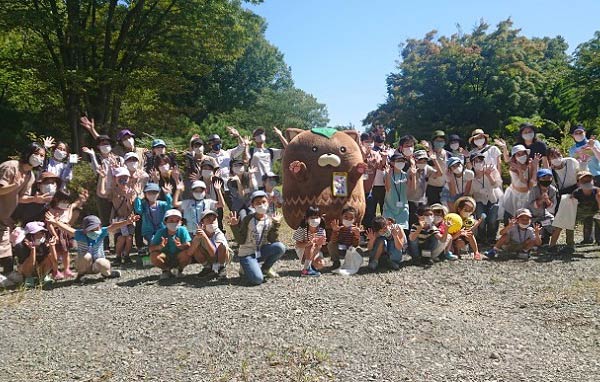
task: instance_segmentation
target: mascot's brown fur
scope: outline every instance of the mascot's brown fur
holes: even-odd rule
[[[282,160],[283,174],[283,214],[286,221],[291,228],[296,229],[301,222],[308,207],[317,205],[325,216],[328,227],[331,220],[340,219],[342,210],[346,205],[354,207],[358,211],[356,223],[360,224],[365,211],[365,197],[363,185],[363,175],[366,169],[358,142],[359,136],[358,132],[351,130],[341,131],[325,128],[320,128],[311,130],[291,129],[286,129],[286,136],[289,142],[284,151]],[[333,173],[347,173],[347,196],[335,196],[333,190]]]

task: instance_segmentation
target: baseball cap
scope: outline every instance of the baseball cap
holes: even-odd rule
[[[135,133],[134,135],[129,129],[122,129],[124,130],[120,130],[116,137],[117,140],[120,141],[125,137],[128,136],[135,137]]]
[[[144,192],[160,192],[160,188],[158,184],[156,183],[147,183],[144,189]]]
[[[218,214],[214,211],[210,210],[206,210],[202,212],[200,216],[200,220],[202,220],[206,217],[210,215],[215,215],[213,216],[218,217]]]
[[[47,230],[44,223],[39,221],[34,221],[27,223],[25,227],[25,233],[28,234],[33,234],[37,233],[41,231],[47,231]]]
[[[152,142],[152,148],[159,147],[157,146],[162,146],[166,147],[166,144],[164,140],[160,139],[154,139]]]
[[[97,216],[93,215],[89,215],[85,217],[84,217],[82,221],[82,229],[86,232],[88,232],[94,229],[101,228],[101,222],[99,218]]]
[[[197,188],[201,188],[205,189],[207,188],[206,183],[200,180],[195,180],[197,181],[192,182],[191,187],[192,190]]]
[[[182,215],[180,211],[176,209],[169,209],[171,210],[167,210],[165,214],[164,219],[165,220],[170,217],[173,216],[177,216],[180,218],[182,218]]]

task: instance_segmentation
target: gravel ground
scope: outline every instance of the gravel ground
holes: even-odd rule
[[[48,290],[17,290],[0,293],[0,344],[0,381],[73,381],[423,381],[598,381],[600,370],[600,261],[597,247],[580,247],[580,258],[498,262],[465,260],[438,263],[429,269],[408,265],[396,272],[362,273],[348,278],[331,274],[309,279],[299,277],[297,260],[289,254],[276,266],[283,277],[253,288],[243,286],[237,275],[238,263],[231,264],[227,283],[198,279],[199,265],[186,269],[186,278],[158,283],[158,269],[125,269],[122,278],[108,281],[91,281],[82,286],[71,285],[71,281],[60,282]]]

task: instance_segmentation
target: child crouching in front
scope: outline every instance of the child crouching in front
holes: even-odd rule
[[[368,267],[372,271],[376,271],[380,264],[385,266],[390,269],[399,270],[402,258],[401,254],[406,244],[406,238],[403,230],[400,225],[395,225],[383,216],[378,216],[373,219],[372,228],[367,232],[368,240],[368,249],[370,254]],[[396,257],[398,261],[392,261],[392,257]],[[399,253],[400,255],[399,260],[396,255]]]
[[[419,261],[422,265],[433,265],[432,253],[441,246],[444,236],[434,222],[434,214],[430,206],[421,206],[418,211],[418,223],[413,224],[409,237],[409,247],[411,256]]]
[[[331,270],[339,269],[341,265],[340,259],[345,257],[346,252],[353,247],[358,247],[360,239],[360,229],[355,224],[357,212],[355,208],[351,206],[346,206],[342,211],[342,225],[340,226],[338,219],[331,221],[332,235],[330,241],[328,244],[328,249],[332,262]]]
[[[542,227],[537,223],[535,227],[531,227],[532,214],[528,209],[522,208],[517,211],[516,218],[512,219],[507,226],[500,231],[501,236],[494,247],[485,254],[488,258],[492,258],[496,257],[498,251],[505,251],[510,257],[515,255],[520,259],[527,260],[530,256],[529,252],[534,246],[538,246],[542,244],[540,233]]]
[[[320,214],[319,208],[310,206],[306,211],[304,219],[298,228],[294,233],[293,238],[296,242],[295,246],[296,252],[303,265],[301,276],[320,276],[320,273],[314,268],[321,269],[323,262],[323,254],[320,249],[325,245],[326,241],[325,223]]]

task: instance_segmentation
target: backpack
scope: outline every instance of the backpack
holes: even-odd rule
[[[271,162],[273,161],[274,156],[274,152],[272,148],[267,148],[267,149],[269,153]],[[251,161],[255,152],[255,147],[251,147],[249,151],[250,161]]]

